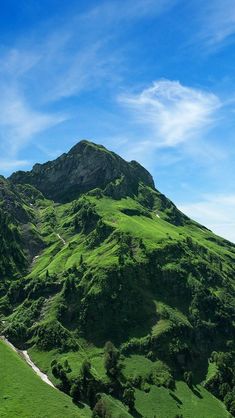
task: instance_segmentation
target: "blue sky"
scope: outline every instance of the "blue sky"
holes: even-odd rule
[[[217,233],[235,242],[235,83],[235,0],[114,0],[104,1],[24,0],[20,1],[2,0],[0,20],[0,172],[6,176],[18,169],[29,170],[34,163],[47,161],[70,149],[77,141],[85,138],[107,146],[129,160],[136,159],[152,172],[156,187],[168,196],[187,214],[210,228]]]

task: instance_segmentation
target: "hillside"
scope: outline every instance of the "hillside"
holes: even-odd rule
[[[135,161],[129,163],[103,147],[86,141],[81,141],[66,154],[51,162],[35,165],[31,171],[14,173],[9,179],[1,179],[0,209],[1,221],[0,309],[3,333],[19,348],[27,347],[32,358],[50,377],[59,388],[73,397],[75,403],[84,402],[94,409],[93,417],[120,417],[124,416],[170,418],[219,418],[228,417],[225,407],[235,416],[235,346],[235,284],[234,275],[235,245],[215,235],[180,212],[172,202],[156,189],[151,175]]]
[[[4,342],[0,340],[0,359],[1,387],[0,392],[1,396],[0,411],[1,418],[14,418],[18,417],[25,418],[43,418],[47,417],[54,418],[64,418],[65,416],[69,418],[75,418],[90,417],[92,413],[87,409],[79,409],[75,406],[70,398],[61,392],[52,388],[41,381],[19,356],[19,355],[10,349]]]

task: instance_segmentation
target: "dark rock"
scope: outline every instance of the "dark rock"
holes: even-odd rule
[[[42,164],[35,164],[32,170],[28,172],[19,171],[15,173],[10,177],[10,181],[14,183],[29,184],[34,186],[42,192],[44,196],[59,202],[70,201],[82,194],[98,187],[103,190],[110,184],[119,179],[123,186],[119,190],[118,197],[120,197],[120,193],[126,195],[135,193],[138,189],[138,184],[141,182],[154,189],[154,182],[152,176],[141,165],[134,161],[129,163],[114,153],[109,151],[104,147],[84,140],[75,145],[69,152],[62,155],[55,160]]]

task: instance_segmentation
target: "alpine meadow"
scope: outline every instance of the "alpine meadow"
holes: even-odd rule
[[[156,188],[149,172],[135,161],[128,162],[103,146],[83,140],[58,158],[43,164],[35,164],[31,171],[17,171],[7,178],[0,177],[0,310],[1,328],[0,355],[1,395],[0,416],[5,418],[135,417],[154,418],[227,418],[235,416],[235,282],[234,274],[235,245],[186,216],[163,194]],[[46,384],[25,361],[26,354],[55,387]]]

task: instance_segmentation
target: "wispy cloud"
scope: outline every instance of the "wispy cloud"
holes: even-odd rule
[[[0,159],[0,167],[1,173],[7,172],[10,170],[14,170],[19,168],[24,167],[30,164],[30,162],[26,160],[12,159],[7,161],[5,160]]]
[[[193,203],[184,203],[178,204],[179,209],[195,220],[204,225],[205,225],[219,235],[226,238],[231,241],[235,243],[235,194],[223,195],[225,194],[219,194],[215,195],[209,195],[203,196],[201,200]]]
[[[120,59],[117,63],[117,58],[115,54],[109,57],[105,53],[105,42],[101,41],[93,44],[88,48],[82,48],[78,51],[70,58],[65,59],[64,63],[63,71],[54,77],[55,84],[51,89],[50,87],[46,97],[48,101],[56,101],[65,98],[78,95],[83,92],[89,90],[95,90],[103,82],[108,83],[111,78],[114,80],[117,75],[118,71],[114,72],[114,68],[120,64]]]
[[[171,8],[176,4],[178,0],[126,0],[125,2],[121,2],[117,0],[110,1],[106,1],[93,8],[90,12],[84,15],[86,17],[90,20],[91,19],[100,19],[102,16],[102,24],[118,23],[132,19],[137,19],[146,17],[151,16],[151,17],[156,16],[165,12]]]
[[[124,25],[129,25],[137,21],[146,18],[153,18],[166,12],[176,4],[178,0],[129,0],[122,2],[115,0],[101,2],[96,6],[81,14],[76,14],[60,28],[58,33],[55,32],[44,44],[40,51],[42,57],[39,63],[41,73],[45,79],[53,79],[53,85],[49,84],[47,90],[46,99],[51,100],[58,100],[78,95],[83,92],[92,89],[93,91],[103,83],[104,87],[110,86],[114,87],[122,78],[122,72],[125,71],[125,60],[122,46],[115,47],[116,41],[116,37],[119,37]]]
[[[35,27],[33,31],[21,39],[17,39],[10,47],[2,45],[0,53],[0,126],[1,130],[0,147],[5,150],[6,159],[10,155],[16,162],[18,151],[34,140],[35,136],[75,115],[78,117],[76,108],[67,99],[77,97],[88,91],[94,92],[102,86],[102,94],[109,89],[113,91],[122,79],[122,72],[126,70],[123,47],[115,42],[123,29],[123,25],[128,25],[144,18],[156,17],[169,10],[179,0],[128,0],[124,2],[113,0],[103,1],[93,7],[88,7],[81,13],[78,7],[72,6],[61,24],[61,20],[54,16],[51,21]],[[51,109],[55,108],[66,109],[66,115]]]
[[[5,92],[2,89],[2,94],[0,102],[0,116],[1,138],[2,147],[5,148],[8,157],[15,158],[19,150],[35,135],[62,122],[67,118],[63,115],[51,114],[35,110],[27,103],[22,95],[12,88],[8,89],[6,87]]]
[[[222,46],[233,39],[234,41],[235,29],[235,4],[234,0],[215,0],[211,1],[197,0],[193,2],[193,7],[195,7],[195,16],[197,16],[196,21],[198,25],[198,31],[196,37],[196,39],[203,43],[205,47],[214,50]]]
[[[1,78],[8,79],[16,79],[24,74],[34,67],[39,61],[41,57],[39,51],[15,48],[13,47],[4,52],[0,58],[0,74]]]
[[[151,137],[152,146],[159,147],[174,147],[195,137],[201,130],[209,127],[214,121],[214,117],[217,110],[221,107],[221,103],[218,97],[212,93],[191,87],[183,86],[179,81],[160,80],[153,83],[151,87],[145,89],[137,94],[124,94],[119,97],[119,102],[128,107],[137,122],[145,126],[148,130],[148,136]]]

